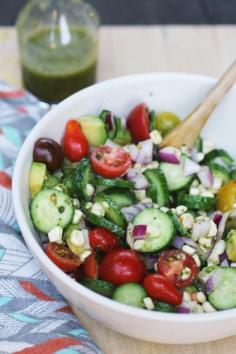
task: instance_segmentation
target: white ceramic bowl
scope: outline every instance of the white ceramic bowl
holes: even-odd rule
[[[214,78],[197,75],[174,73],[154,73],[119,78],[97,84],[73,95],[58,105],[41,120],[28,136],[21,149],[16,163],[13,181],[13,194],[16,217],[25,240],[31,252],[39,262],[42,268],[61,294],[71,303],[108,327],[123,334],[145,340],[163,343],[193,343],[210,341],[236,334],[236,309],[207,314],[192,314],[186,315],[155,312],[130,307],[111,300],[92,292],[73,280],[53,264],[47,257],[41,247],[38,236],[31,223],[28,206],[29,195],[28,180],[34,142],[40,137],[50,137],[60,142],[67,120],[82,115],[99,113],[104,108],[111,109],[119,116],[126,116],[132,107],[141,102],[146,102],[150,108],[160,111],[167,110],[175,112],[184,118],[204,97],[215,82]],[[233,88],[217,108],[204,130],[203,135],[213,140],[218,146],[226,149],[236,158],[235,128],[236,106],[236,88]]]

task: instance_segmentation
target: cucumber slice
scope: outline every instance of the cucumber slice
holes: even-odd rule
[[[93,224],[97,226],[106,228],[117,235],[117,236],[122,237],[124,236],[124,230],[116,224],[105,218],[104,217],[98,216],[92,213],[89,213],[87,216],[87,221],[88,221],[92,224]]]
[[[103,193],[101,192],[99,193],[97,193],[94,198],[94,201],[102,204],[105,210],[105,217],[116,224],[122,228],[124,228],[125,227],[127,222],[125,217],[116,203],[110,198]]]
[[[229,260],[233,262],[236,262],[236,230],[234,229],[233,229],[227,234],[226,241],[226,253]]]
[[[134,192],[132,191],[119,188],[109,188],[104,191],[104,194],[108,196],[114,203],[116,203],[119,208],[128,207],[136,203],[137,200]]]
[[[147,197],[151,198],[153,202],[158,204],[161,207],[168,205],[169,201],[169,193],[166,179],[164,173],[159,169],[148,169],[144,171],[144,175],[147,179],[149,183],[149,187],[147,190]]]
[[[166,213],[171,217],[176,229],[178,234],[181,236],[186,237],[190,237],[190,234],[189,230],[188,230],[184,227],[175,213],[174,213],[170,210]]]
[[[208,300],[216,309],[221,310],[228,309],[236,307],[236,269],[232,267],[224,267],[215,270],[212,274],[213,274],[216,284],[214,289],[208,296]]]
[[[99,118],[101,119],[105,126],[108,138],[112,140],[114,137],[116,132],[116,128],[114,127],[112,128],[109,123],[108,118],[114,119],[113,118],[113,113],[111,111],[107,110],[103,110],[100,115]]]
[[[33,223],[36,229],[44,233],[47,233],[55,227],[58,226],[62,227],[63,229],[70,224],[73,218],[74,214],[74,207],[72,199],[66,194],[60,191],[53,189],[44,189],[37,193],[32,202],[30,208],[31,215]]]
[[[161,301],[154,301],[154,307],[155,305],[154,311],[164,312],[175,313],[176,311],[175,306],[172,305]]]
[[[43,184],[43,188],[53,188],[60,183],[60,182],[59,178],[53,175],[48,174]]]
[[[45,164],[39,162],[35,162],[33,161],[31,165],[29,179],[29,183],[30,193],[32,198],[42,189],[47,173],[47,168]]]
[[[90,160],[87,158],[83,158],[76,166],[75,171],[65,176],[64,180],[63,178],[63,183],[66,187],[68,189],[68,193],[72,196],[81,199],[89,200],[89,197],[86,190],[86,186],[89,182],[91,178],[92,171],[91,169]]]
[[[231,172],[231,179],[234,181],[236,181],[236,169],[233,169]]]
[[[204,158],[201,162],[202,165],[208,165],[212,162],[217,158],[221,158],[230,168],[234,162],[234,160],[232,158],[225,150],[221,149],[215,149],[206,154]]]
[[[127,189],[134,189],[135,187],[135,183],[132,182],[127,180],[117,178],[115,179],[108,179],[100,177],[96,177],[92,182],[95,186],[102,186],[113,187],[117,187]]]
[[[163,172],[166,178],[169,191],[171,192],[179,190],[189,185],[193,178],[193,176],[184,176],[184,162],[185,158],[182,158],[182,160],[180,164],[172,164],[163,162],[160,164],[160,168]]]
[[[148,208],[143,210],[138,214],[134,217],[133,224],[136,225],[148,225],[147,233],[144,244],[137,250],[140,252],[156,252],[161,250],[167,247],[170,243],[173,237],[174,233],[174,224],[170,216],[159,210],[154,208]]]
[[[180,205],[185,205],[188,209],[197,210],[201,210],[208,211],[215,210],[216,202],[216,201],[214,197],[207,197],[195,195],[183,194],[182,193],[178,195],[177,200],[177,205],[182,204]]]
[[[143,299],[148,296],[143,286],[139,284],[135,283],[126,283],[116,288],[112,296],[113,300],[120,302],[127,305],[142,308],[144,307]]]
[[[121,118],[117,117],[114,117],[114,121],[116,129],[114,138],[113,139],[114,143],[118,144],[122,146],[130,144],[132,140],[131,135],[128,129],[124,127],[123,127],[122,123]]]
[[[203,142],[201,137],[199,136],[196,141],[194,146],[198,152],[202,152]]]
[[[92,279],[87,277],[81,277],[80,282],[83,285],[91,290],[92,290],[101,295],[111,298],[116,287],[113,284],[106,281],[96,279]]]
[[[103,122],[99,117],[95,116],[83,116],[85,117],[81,117],[77,118],[77,120],[81,126],[81,128],[89,143],[90,144],[94,146],[99,146],[104,144],[107,138],[107,136],[104,123]]]
[[[222,165],[215,163],[213,163],[213,162],[209,164],[209,166],[211,170],[214,177],[218,177],[222,179],[223,183],[227,183],[230,179],[230,175],[227,169]]]

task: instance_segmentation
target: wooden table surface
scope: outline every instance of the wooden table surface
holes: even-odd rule
[[[122,27],[102,27],[100,35],[100,49],[98,71],[98,80],[102,80],[117,76],[141,72],[160,71],[181,71],[219,76],[236,57],[236,26],[176,26]],[[210,343],[194,345],[182,345],[175,346],[155,344],[136,340],[116,333],[102,326],[82,313],[78,313],[79,318],[106,354],[223,354],[236,354],[236,336]],[[20,75],[18,54],[14,29],[1,27],[0,32],[0,79],[4,79],[16,86],[20,86]]]

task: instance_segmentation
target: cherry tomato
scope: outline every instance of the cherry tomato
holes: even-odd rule
[[[98,263],[96,258],[96,254],[97,253],[93,252],[86,258],[83,264],[83,272],[85,276],[93,279],[97,279],[98,275]]]
[[[101,227],[97,227],[89,232],[89,243],[92,248],[95,249],[105,252],[107,252],[119,247],[119,243],[115,235],[111,232],[105,228]]]
[[[222,211],[224,212],[232,209],[235,202],[236,194],[236,182],[235,182],[231,180],[226,183],[226,184],[222,186],[217,195],[217,209]]]
[[[198,268],[196,263],[193,257],[184,252],[180,250],[169,250],[161,253],[160,257],[158,259],[157,265],[159,273],[167,277],[178,287],[184,287],[190,285],[198,272]],[[181,279],[181,274],[185,267],[190,268],[190,273],[187,279]]]
[[[117,249],[112,251],[111,251],[106,254],[101,261],[99,269],[99,275],[101,279],[112,283],[116,285],[119,285],[130,282],[141,283],[143,280],[146,272],[146,268],[142,260],[137,252],[131,250],[123,249]]]
[[[49,243],[48,244],[46,250],[47,255],[59,268],[65,272],[72,272],[76,270],[81,264],[80,257],[73,254],[67,246],[53,242]]]
[[[142,141],[148,139],[150,134],[149,131],[149,114],[148,109],[145,103],[142,103],[133,108],[133,109],[130,113],[127,119],[127,127],[129,130],[131,134],[133,141],[137,143],[137,142]]]
[[[11,189],[12,182],[11,178],[8,174],[3,171],[0,171],[0,186],[4,187],[8,189]]]
[[[150,274],[145,277],[143,284],[144,287],[150,297],[155,300],[159,300],[174,305],[178,305],[182,303],[182,294],[177,290],[172,282],[166,277],[162,275],[158,274]]]
[[[82,131],[79,123],[75,120],[70,120],[67,124],[66,126],[65,133],[63,140],[63,146],[64,152],[66,156],[70,161],[74,162],[79,161],[84,157],[88,155],[89,151],[89,145],[88,141],[86,137]]]
[[[118,177],[122,175],[131,167],[132,163],[130,156],[124,149],[120,148],[113,147],[107,146],[103,146],[95,149],[92,153],[91,158],[92,166],[96,173],[104,177],[109,178],[114,178]]]
[[[58,170],[62,166],[64,158],[63,152],[61,147],[57,142],[52,139],[46,138],[39,138],[35,143],[33,153],[33,160],[39,162],[45,163],[47,167],[50,172],[54,172]]]

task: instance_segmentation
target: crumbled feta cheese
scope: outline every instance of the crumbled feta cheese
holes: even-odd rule
[[[202,150],[204,154],[206,154],[214,149],[214,144],[212,143],[213,142],[207,139],[204,139],[203,142]]]
[[[194,253],[192,256],[194,259],[197,265],[197,267],[200,267],[201,266],[201,262],[199,257],[197,253]]]
[[[208,267],[210,265],[217,265],[221,262],[220,261],[219,255],[218,255],[214,252],[212,252],[207,260]]]
[[[171,208],[172,213],[176,214],[176,208]]]
[[[92,197],[95,191],[95,190],[94,186],[90,184],[86,184],[86,193],[88,197]]]
[[[163,140],[161,135],[159,131],[157,130],[153,130],[152,132],[151,130],[150,137],[154,144],[159,145],[162,141]]]
[[[146,190],[144,189],[142,190],[135,190],[134,192],[136,197],[139,201],[143,201],[146,197]]]
[[[201,196],[204,197],[214,197],[214,194],[211,192],[209,191],[205,191],[201,193]]]
[[[176,214],[179,216],[186,212],[188,209],[187,207],[183,205],[180,205],[176,207]]]
[[[210,248],[212,244],[212,239],[210,238],[204,237],[206,236],[202,236],[198,239],[198,243],[202,246],[208,248]]]
[[[80,230],[73,230],[71,234],[70,241],[74,246],[83,246],[85,242],[83,232]]]
[[[80,222],[83,216],[83,214],[79,209],[75,209],[74,215],[73,217],[72,224],[76,224]]]
[[[188,213],[185,213],[180,216],[180,221],[184,227],[188,228],[186,229],[191,229],[194,223],[194,216],[193,218],[192,214]]]
[[[85,206],[86,209],[91,209],[93,205],[93,203],[91,202],[87,202]]]
[[[158,168],[159,164],[159,162],[157,161],[153,161],[153,162],[143,167],[142,166],[141,172],[143,172],[147,170],[148,169],[154,169]]]
[[[217,191],[221,188],[223,181],[221,177],[214,177],[212,187],[213,190]]]
[[[180,276],[182,280],[185,280],[189,278],[191,274],[191,269],[188,267],[184,267],[182,272],[181,272]]]
[[[145,244],[145,240],[136,240],[135,242],[134,240],[133,249],[136,250],[137,250],[137,251],[142,249],[142,248]]]
[[[208,313],[215,312],[216,312],[216,309],[207,301],[205,302],[204,302],[202,306],[204,310],[204,312]]]
[[[86,260],[85,259],[93,252],[90,250],[85,250],[84,252],[80,254],[80,259],[82,263]]]
[[[188,245],[184,245],[182,248],[183,251],[190,255],[193,255],[196,251],[194,248]]]
[[[78,208],[80,207],[80,201],[76,198],[74,198],[73,201],[73,205]]]
[[[200,152],[199,151],[196,155],[196,158],[197,162],[201,162],[204,158],[204,153]]]
[[[48,237],[50,242],[62,243],[62,241],[63,229],[59,226],[54,227],[48,234]]]
[[[204,311],[203,307],[199,304],[196,304],[193,308],[192,312],[195,313],[203,313]]]
[[[199,195],[200,193],[199,188],[193,187],[191,187],[190,190],[190,195]]]
[[[181,148],[180,146],[180,151],[184,154],[188,156],[192,155],[190,153],[190,152],[189,148],[186,146],[182,146]]]
[[[191,301],[191,297],[190,293],[189,293],[186,291],[184,291],[183,294],[183,300],[186,302],[190,302]]]
[[[151,298],[149,297],[145,297],[143,300],[145,306],[147,310],[153,310],[155,307],[153,302]]]
[[[210,227],[209,233],[208,233],[207,237],[212,237],[216,236],[217,232],[217,226],[214,222],[214,221],[211,220],[210,223],[211,226]]]
[[[95,203],[94,203],[92,207],[91,212],[92,213],[98,216],[105,216],[105,210],[102,204],[97,202]]]
[[[201,292],[197,292],[196,297],[197,301],[202,304],[205,302],[206,302],[207,298],[206,300],[206,296],[203,292],[199,291]]]
[[[161,207],[160,210],[165,213],[167,213],[169,210],[169,208],[165,207]]]
[[[109,204],[105,201],[103,202],[102,203],[102,204],[106,211],[107,208],[109,208]]]

